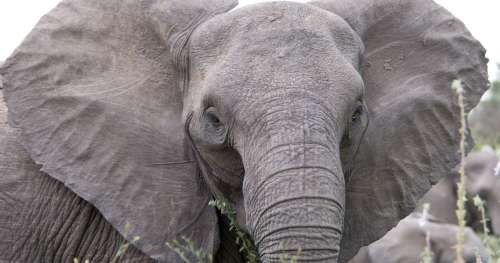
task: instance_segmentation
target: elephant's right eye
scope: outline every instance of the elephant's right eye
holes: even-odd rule
[[[206,112],[205,117],[206,115],[207,120],[211,123],[215,125],[219,125],[222,124],[218,116],[213,112]]]
[[[217,111],[214,107],[209,107],[211,108],[206,109],[204,113],[204,115],[205,119],[208,124],[213,126],[217,128],[221,126],[224,126],[223,122],[221,120]]]
[[[208,144],[213,145],[217,145],[224,144],[226,140],[227,130],[217,111],[217,109],[213,107],[208,107],[203,114],[204,124],[204,134],[205,140]]]
[[[360,117],[362,113],[363,109],[363,106],[360,102],[356,107],[352,115],[351,120],[353,122],[357,121]]]

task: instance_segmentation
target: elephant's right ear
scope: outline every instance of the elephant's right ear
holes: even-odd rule
[[[370,122],[360,147],[356,162],[346,188],[346,212],[341,253],[341,259],[349,259],[361,245],[367,245],[380,237],[413,210],[419,199],[442,177],[458,164],[461,121],[460,109],[456,92],[451,88],[454,80],[461,80],[466,113],[479,102],[480,97],[488,87],[485,51],[479,42],[475,40],[463,24],[445,9],[431,0],[316,0],[312,4],[329,11],[345,19],[362,40],[365,49],[361,57],[361,71],[365,84],[365,100],[370,116]],[[472,146],[472,139],[467,135],[468,149]]]
[[[0,70],[0,74],[4,76],[4,88],[11,124],[22,130],[22,143],[35,162],[42,165],[42,170],[63,183],[73,191],[96,207],[113,226],[125,235],[125,224],[131,224],[126,238],[141,237],[136,246],[155,259],[172,262],[176,256],[164,243],[185,235],[209,253],[214,253],[218,242],[215,210],[208,206],[209,192],[197,176],[197,169],[186,146],[182,116],[182,86],[186,77],[186,49],[189,37],[197,25],[220,13],[230,10],[237,4],[237,0],[65,0],[44,17]],[[155,165],[155,163],[169,163],[169,165]]]

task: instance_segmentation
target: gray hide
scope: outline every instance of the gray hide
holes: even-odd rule
[[[326,0],[303,4],[289,2],[263,3],[230,11],[238,2],[229,0],[65,0],[45,16],[1,68],[10,124],[21,132],[20,141],[32,160],[46,173],[98,209],[109,222],[129,240],[136,236],[142,237],[134,246],[155,259],[166,262],[181,262],[164,243],[185,235],[208,253],[214,254],[225,245],[220,234],[224,230],[214,208],[207,206],[208,200],[214,196],[225,199],[237,209],[238,223],[254,237],[263,262],[276,262],[280,256],[288,256],[302,248],[301,261],[346,262],[362,247],[378,239],[414,209],[418,199],[449,170],[456,165],[459,119],[456,94],[450,88],[453,79],[462,79],[467,112],[475,105],[488,86],[485,51],[456,18],[430,0]],[[128,233],[123,230],[128,222],[131,227]]]

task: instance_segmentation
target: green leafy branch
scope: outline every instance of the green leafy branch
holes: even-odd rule
[[[212,263],[213,259],[212,255],[209,255],[201,249],[197,248],[192,240],[186,237],[182,237],[184,244],[176,240],[170,241],[165,244],[171,249],[186,263],[193,263],[188,259],[189,255],[194,257],[196,263]]]
[[[236,243],[239,247],[239,252],[243,253],[244,256],[247,263],[257,263],[259,262],[257,249],[255,247],[252,240],[248,234],[241,229],[237,223],[236,218],[236,211],[231,207],[229,203],[221,200],[210,200],[209,205],[218,209],[229,221],[229,230],[233,232],[236,236]]]
[[[246,263],[260,263],[257,250],[252,240],[248,234],[239,227],[236,220],[236,211],[232,208],[228,202],[221,200],[210,200],[209,205],[218,209],[229,221],[229,230],[236,235],[236,243],[239,247],[239,252],[244,255]],[[214,258],[210,255],[207,255],[204,251],[196,247],[192,241],[186,237],[182,237],[184,244],[175,240],[171,242],[167,242],[166,245],[171,249],[186,263],[194,263],[189,260],[189,255],[194,256],[196,263],[212,263]],[[287,259],[283,256],[280,257],[280,263],[296,263],[301,252],[299,249],[298,254]]]

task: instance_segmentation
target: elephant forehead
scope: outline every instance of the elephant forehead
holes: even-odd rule
[[[343,56],[357,68],[362,45],[358,36],[342,18],[332,13],[308,4],[289,2],[267,2],[240,8],[228,13],[220,15],[200,25],[193,35],[191,43],[191,53],[209,60],[235,51],[241,56],[246,54],[254,57],[274,55],[280,57],[294,57],[298,53],[310,52],[314,53],[329,52],[333,49],[341,50]]]
[[[363,46],[358,36],[341,17],[310,5],[291,2],[270,2],[245,7],[216,17],[199,26],[192,35],[190,42],[190,52],[191,84],[218,88],[226,91],[236,88],[247,87],[255,95],[260,92],[268,94],[286,88],[295,91],[299,89],[315,92],[326,92],[337,98],[339,94],[357,98],[363,87],[363,82],[358,72],[359,59]]]

